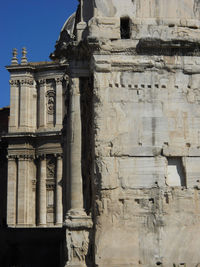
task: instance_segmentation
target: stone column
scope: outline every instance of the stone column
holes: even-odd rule
[[[56,127],[60,129],[62,128],[63,114],[63,93],[62,78],[57,78],[56,81]]]
[[[38,222],[39,226],[46,226],[46,191],[46,175],[47,177],[46,168],[46,156],[41,156],[40,159],[40,164],[39,169],[40,167],[39,176],[39,220]]]
[[[30,87],[30,106],[29,123],[30,127],[34,130],[37,128],[37,91],[35,81],[32,81],[32,83]]]
[[[73,214],[83,214],[83,191],[82,184],[81,161],[81,118],[80,101],[79,80],[78,78],[74,78],[71,83],[70,100],[69,123],[69,132],[70,139],[69,143],[70,149],[69,163],[70,169],[70,194],[71,208],[69,212]]]
[[[46,125],[47,116],[46,105],[46,80],[40,80],[39,83],[39,97],[40,95],[39,100],[39,127],[40,127],[44,128]]]
[[[18,129],[19,119],[19,82],[16,80],[10,80],[10,113],[9,128],[9,132],[17,131],[16,130],[17,127]]]
[[[27,224],[28,210],[28,193],[29,195],[28,189],[29,191],[28,184],[28,169],[29,159],[27,155],[20,155],[18,159],[18,188],[17,193],[18,191],[17,197],[18,201],[17,202],[17,225],[19,226],[23,226]]]
[[[63,213],[62,196],[62,174],[63,160],[61,155],[57,155],[57,165],[56,182],[56,225],[62,225],[63,221]]]
[[[28,205],[28,225],[33,225],[37,224],[35,223],[36,213],[35,215],[36,209],[36,198],[35,194],[36,184],[36,170],[34,160],[34,156],[30,156],[28,164],[29,164],[28,177],[28,186],[29,190]]]
[[[83,192],[82,183],[81,160],[82,137],[81,128],[81,117],[80,94],[80,86],[78,77],[71,80],[70,103],[69,112],[68,117],[69,115],[69,178],[68,185],[70,188],[70,203],[71,207],[67,214],[65,223],[66,227],[66,240],[67,248],[68,256],[67,254],[68,261],[65,266],[70,267],[86,267],[86,257],[88,253],[89,245],[89,233],[92,226],[92,221],[90,217],[86,214],[83,208]]]
[[[9,154],[8,159],[8,173],[7,196],[7,222],[8,226],[12,227],[16,226],[16,199],[17,181],[17,166],[16,157],[14,156],[10,156]]]
[[[29,88],[29,81],[25,79],[24,80],[20,80],[20,113],[19,126],[23,128],[25,128],[29,126],[28,124],[29,110],[29,93],[30,95]]]

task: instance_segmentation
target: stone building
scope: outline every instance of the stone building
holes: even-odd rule
[[[26,50],[23,48],[21,64],[19,64],[14,49],[11,67],[7,67],[11,75],[11,96],[9,130],[4,139],[8,147],[7,221],[9,236],[15,235],[16,241],[22,232],[22,237],[36,233],[35,239],[31,237],[28,244],[32,251],[29,258],[18,257],[12,264],[23,266],[119,267],[160,266],[169,267],[180,266],[195,267],[200,266],[199,240],[200,228],[200,90],[200,0],[111,0],[81,0],[78,9],[66,22],[62,29],[50,62],[28,63],[26,57]],[[36,262],[31,255],[36,251],[43,257]],[[58,260],[53,262],[52,252],[54,248]],[[28,251],[21,245],[14,251]],[[36,239],[43,242],[38,251]],[[50,249],[49,240],[55,241]]]

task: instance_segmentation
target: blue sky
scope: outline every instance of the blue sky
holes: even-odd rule
[[[44,61],[49,60],[50,53],[53,52],[55,43],[58,38],[61,28],[68,17],[75,11],[78,4],[78,0],[57,0],[59,1],[51,0],[2,0],[0,4],[0,37],[1,35],[0,44],[0,108],[9,105],[9,74],[5,68],[5,66],[10,64],[13,48],[18,48],[18,58],[21,59],[21,49],[25,46],[28,52],[27,56],[29,61],[33,62],[38,61]]]

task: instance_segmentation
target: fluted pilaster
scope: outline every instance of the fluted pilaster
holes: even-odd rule
[[[60,128],[62,127],[63,115],[63,93],[62,78],[57,78],[56,81],[56,127]]]
[[[19,84],[18,80],[10,80],[10,114],[9,127],[9,131],[12,132],[16,130],[18,128],[19,124]]]
[[[17,166],[16,157],[12,156],[8,156],[8,182],[7,187],[8,185],[7,192],[7,222],[8,226],[14,227],[16,224],[16,197],[17,179]]]
[[[38,222],[39,226],[46,226],[46,174],[46,158],[45,156],[41,156],[40,158],[39,175],[39,220]]]
[[[61,155],[57,155],[57,165],[56,182],[56,225],[61,225],[63,222],[63,215],[62,198],[62,178],[63,164],[63,160]]]
[[[39,94],[40,98],[39,107],[39,127],[45,127],[47,122],[45,121],[47,120],[46,115],[46,79],[45,81],[44,79],[39,81]]]

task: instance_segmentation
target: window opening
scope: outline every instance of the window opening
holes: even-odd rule
[[[121,39],[130,39],[130,19],[126,17],[127,18],[121,18],[120,21],[120,25]]]
[[[169,157],[168,159],[167,176],[166,182],[168,186],[186,186],[186,180],[184,168],[181,157]]]

